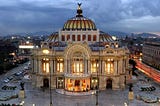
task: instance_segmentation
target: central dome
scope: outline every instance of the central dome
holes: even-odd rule
[[[85,17],[83,17],[81,7],[80,9],[81,4],[77,4],[79,5],[77,10],[77,14],[76,17],[74,17],[68,20],[67,21],[64,25],[63,28],[63,30],[96,30],[96,26],[93,21]]]

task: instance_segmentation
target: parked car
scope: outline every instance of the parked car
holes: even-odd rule
[[[7,77],[7,79],[4,79],[3,82],[8,83],[10,81]]]
[[[22,71],[18,72],[13,74],[16,76],[20,76],[18,75],[22,74]]]
[[[11,80],[13,79],[13,76],[9,76],[8,79]]]

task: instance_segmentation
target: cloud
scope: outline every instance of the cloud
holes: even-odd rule
[[[50,7],[42,7],[29,4],[31,5],[29,5],[25,3],[21,3],[23,4],[16,6],[18,5],[10,6],[1,6],[0,9],[0,20],[4,20],[0,22],[0,31],[1,33],[5,33],[10,32],[8,33],[24,32],[28,32],[45,31],[54,31],[54,30],[59,28],[62,27],[65,21],[64,22],[64,18],[66,19],[71,16],[67,13],[72,13],[70,9],[66,9]]]
[[[126,32],[130,31],[130,32],[142,30],[143,31],[149,31],[147,30],[154,31],[160,31],[158,28],[153,28],[156,27],[158,27],[158,23],[160,23],[160,20],[156,18],[160,16],[160,10],[159,12],[160,6],[160,0],[148,0],[150,1],[142,0],[107,0],[107,3],[106,0],[101,0],[101,2],[98,1],[90,2],[92,8],[90,8],[88,12],[89,16],[96,20],[96,23],[98,27],[104,30],[113,30],[128,31]],[[143,18],[149,16],[153,17],[152,18],[147,20]],[[136,20],[141,20],[138,22],[134,21]],[[152,23],[152,20],[154,20],[154,23]],[[150,21],[150,23],[148,22],[146,21]],[[154,26],[154,27],[150,27],[150,26]]]
[[[74,16],[75,16],[77,7],[77,2],[82,2],[83,15],[93,20],[96,24],[98,28],[105,31],[108,30],[114,30],[131,32],[142,31],[149,32],[147,31],[152,31],[160,32],[160,29],[158,29],[158,25],[160,25],[160,19],[159,21],[160,11],[160,0],[105,0],[67,0],[69,1],[63,0],[54,1],[52,0],[0,0],[0,33],[8,33],[25,32],[48,31],[53,31],[58,30],[58,29],[63,27],[64,22],[68,19]]]
[[[108,24],[110,26],[114,28],[112,29],[118,29],[125,32],[154,32],[159,31],[160,20],[160,16],[152,17],[154,16],[143,16],[145,17],[141,17],[136,19],[135,18],[131,19],[124,19],[117,22],[114,22],[110,24]],[[106,24],[103,24],[104,29],[106,26],[107,28],[107,24]]]

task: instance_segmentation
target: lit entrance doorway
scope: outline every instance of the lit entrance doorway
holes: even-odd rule
[[[90,89],[90,78],[84,78],[86,79],[80,78],[82,79],[78,78],[80,79],[66,78],[65,79],[65,90],[75,92],[83,92],[91,90]]]
[[[63,89],[64,87],[64,78],[63,77],[59,77],[58,79],[57,77],[57,89]]]
[[[74,90],[76,91],[80,91],[80,80],[75,80],[75,85]]]
[[[45,88],[49,88],[49,80],[50,79],[46,78],[44,79],[43,80],[43,87]]]
[[[112,79],[107,79],[106,82],[106,89],[112,89]]]

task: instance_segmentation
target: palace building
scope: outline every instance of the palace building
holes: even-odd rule
[[[35,87],[50,87],[53,89],[64,89],[65,91],[80,92],[85,92],[97,89],[101,90],[110,89],[116,90],[117,89],[124,89],[125,87],[126,81],[128,77],[128,68],[129,52],[126,47],[121,47],[118,41],[114,39],[108,34],[103,32],[98,29],[93,21],[83,16],[83,12],[79,3],[76,16],[66,21],[62,29],[57,32],[50,35],[46,40],[41,43],[41,48],[34,48],[31,56],[32,74],[32,85]]]

